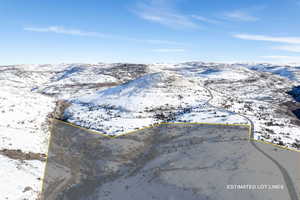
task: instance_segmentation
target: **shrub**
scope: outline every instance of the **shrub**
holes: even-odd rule
[[[64,120],[64,113],[67,108],[71,105],[69,102],[63,100],[59,100],[55,102],[57,103],[56,104],[53,112],[49,113],[48,118],[51,118]]]

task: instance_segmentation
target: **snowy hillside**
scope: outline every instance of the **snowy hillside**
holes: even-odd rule
[[[291,72],[288,77],[284,73],[272,75],[271,71],[265,72],[249,66],[250,65],[228,65],[224,64],[208,65],[205,66],[205,76],[203,76],[203,64],[199,65],[196,63],[186,63],[190,66],[193,66],[193,70],[189,70],[189,76],[196,78],[202,83],[204,80],[204,85],[212,91],[214,97],[211,103],[218,107],[224,108],[229,111],[243,115],[250,119],[254,124],[254,138],[293,148],[297,148],[299,144],[300,133],[299,122],[292,113],[294,108],[300,107],[288,93],[300,83],[295,81],[299,74],[298,67],[282,66],[280,68]],[[182,69],[177,70],[182,71],[186,74],[186,67]],[[296,78],[291,80],[291,77]],[[237,78],[232,78],[234,76]]]
[[[38,196],[41,190],[46,155],[48,147],[49,131],[48,115],[54,110],[56,101],[61,98],[66,98],[73,97],[77,95],[85,95],[126,81],[136,77],[140,74],[146,73],[146,67],[142,65],[127,66],[126,64],[100,64],[96,65],[80,64],[62,64],[60,65],[28,65],[0,66],[0,153],[1,165],[0,173],[2,178],[0,180],[0,199],[19,200],[24,199],[35,200]],[[23,177],[24,181],[14,181],[18,178]]]
[[[119,63],[121,64],[105,64],[91,65],[85,64],[67,65],[64,70],[58,72],[53,76],[43,85],[39,85],[33,89],[34,91],[58,98],[63,98],[67,99],[76,96],[81,96],[85,94],[92,94],[93,92],[115,86],[140,76],[147,73],[147,66],[143,65],[129,65]]]
[[[259,68],[260,64],[253,66],[237,64],[221,64],[192,62],[173,65],[160,64],[148,66],[151,74],[119,86],[93,94],[69,100],[73,104],[65,111],[65,120],[83,127],[93,129],[107,134],[114,135],[162,122],[203,122],[249,124],[251,120],[254,124],[255,138],[294,148],[298,148],[300,135],[297,118],[293,113],[293,109],[285,104],[292,104],[297,107],[297,104],[289,93],[297,84],[296,78],[298,74],[297,67],[283,66],[274,71]],[[291,73],[282,73],[287,71]]]
[[[46,122],[46,115],[54,109],[54,100],[49,97],[39,94],[30,92],[35,85],[39,85],[44,83],[48,76],[53,75],[53,72],[44,72],[43,67],[32,70],[33,66],[19,66],[12,67],[0,67],[0,95],[0,153],[1,165],[0,169],[1,177],[0,184],[1,188],[0,190],[1,198],[6,199],[34,199],[38,194],[41,189],[41,181],[45,164],[41,159],[34,159],[36,160],[26,159],[31,153],[38,153],[42,156],[47,153],[48,137],[49,137],[48,126]],[[24,177],[22,181],[14,181],[18,177]],[[15,158],[15,151],[19,151],[19,156]],[[23,70],[23,67],[27,70]]]
[[[116,135],[141,128],[150,126],[156,123],[165,122],[193,122],[236,123],[247,124],[248,121],[239,116],[232,116],[232,113],[217,110],[208,105],[207,102],[211,97],[207,89],[202,86],[198,82],[180,74],[169,72],[158,72],[149,74],[119,86],[102,91],[95,94],[81,97],[70,100],[72,104],[66,111],[63,119],[83,127],[99,131],[111,135]]]
[[[259,64],[257,65],[247,65],[248,68],[252,70],[260,71],[265,72],[269,72],[289,79],[290,80],[300,82],[300,66],[280,66],[268,64]]]
[[[108,64],[77,64],[0,66],[0,159],[3,164],[0,168],[1,177],[5,177],[0,180],[0,194],[2,199],[36,199],[40,193],[49,136],[49,122],[48,118],[55,109],[57,100],[63,100],[71,104],[65,111],[62,119],[80,126],[103,132],[110,135],[117,135],[161,122],[202,122],[219,123],[250,124],[250,119],[254,124],[254,138],[267,141],[295,149],[300,148],[300,121],[296,118],[296,114],[299,109],[299,92],[300,68],[296,66],[277,66],[266,64],[224,64],[193,62],[175,64],[153,64],[149,65],[120,63]],[[26,181],[11,181],[15,176],[26,177]]]

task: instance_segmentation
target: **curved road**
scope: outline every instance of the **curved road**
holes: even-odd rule
[[[279,169],[283,177],[287,187],[289,195],[291,200],[299,200],[297,193],[292,180],[286,169],[277,161],[272,157],[265,152],[260,148],[258,147],[256,142],[254,140],[254,125],[253,121],[246,116],[235,112],[225,110],[228,112],[230,112],[240,116],[246,119],[250,122],[250,141],[251,145],[261,153],[275,164]],[[210,94],[210,98],[206,103],[210,106],[217,109],[224,110],[226,109],[222,108],[213,105],[209,102],[213,99],[213,95],[210,88],[204,87],[209,93]]]

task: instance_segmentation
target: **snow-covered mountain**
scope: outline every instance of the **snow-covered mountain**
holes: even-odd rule
[[[248,68],[254,70],[264,72],[269,72],[289,79],[290,80],[299,82],[300,80],[300,66],[290,66],[286,65],[284,66],[265,64],[258,64],[256,65],[246,65]]]
[[[49,136],[49,122],[48,117],[53,115],[58,100],[68,105],[59,118],[75,124],[111,135],[117,135],[161,122],[204,122],[246,124],[250,124],[250,119],[254,124],[255,138],[260,139],[296,149],[300,147],[300,121],[295,117],[300,107],[299,102],[300,66],[281,66],[266,64],[225,64],[194,62],[176,64],[153,64],[149,65],[120,63],[108,64],[76,64],[0,66],[0,161],[6,165],[0,165],[0,173],[4,178],[0,180],[0,195],[5,199],[36,199],[40,193]],[[14,176],[26,177],[26,181],[16,182],[12,180]]]

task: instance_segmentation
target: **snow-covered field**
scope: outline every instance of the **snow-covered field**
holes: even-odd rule
[[[88,128],[103,132],[110,135],[115,135],[147,126],[162,122],[201,122],[216,123],[249,124],[249,122],[242,114],[254,122],[255,138],[294,148],[300,143],[300,134],[299,123],[284,104],[295,101],[287,92],[300,83],[300,67],[282,66],[277,66],[265,64],[252,65],[242,64],[223,64],[192,62],[178,64],[160,64],[144,65],[115,63],[117,64],[77,64],[0,66],[0,171],[1,175],[0,184],[0,199],[37,199],[41,186],[45,161],[36,159],[28,160],[26,155],[31,153],[46,154],[49,136],[49,125],[46,117],[54,110],[56,100],[62,99],[71,105],[65,110],[63,118],[67,121]],[[2,150],[19,150],[25,158],[17,158],[1,154]],[[16,182],[12,179],[23,177],[22,181]]]

